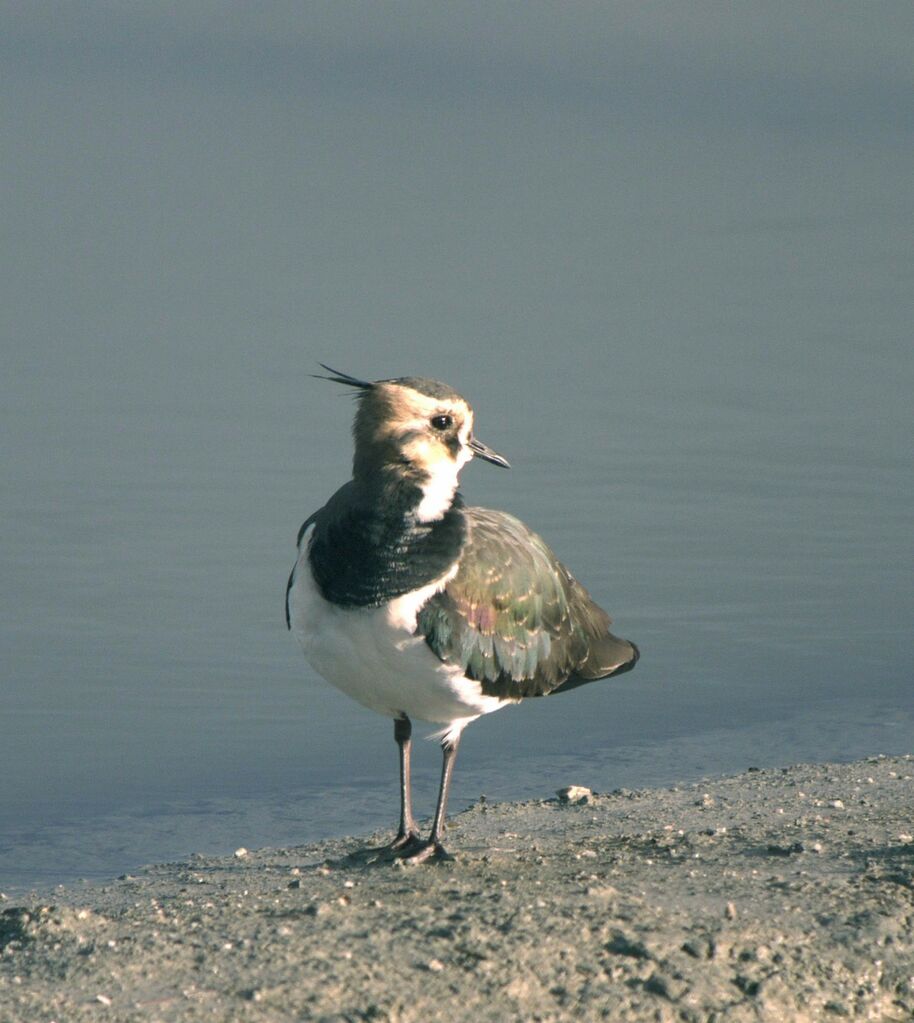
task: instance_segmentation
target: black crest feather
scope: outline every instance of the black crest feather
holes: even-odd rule
[[[374,385],[373,383],[356,378],[350,375],[334,369],[322,363],[318,364],[332,375],[328,376],[320,374],[311,374],[315,379],[321,379],[354,387],[364,390],[371,389]]]

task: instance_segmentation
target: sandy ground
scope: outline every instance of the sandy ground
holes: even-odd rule
[[[268,850],[159,866],[104,886],[56,891],[51,903],[0,907],[0,1021],[80,1021],[517,1020],[707,1021],[914,1020],[914,757],[885,757],[847,765],[801,765],[664,790],[611,793],[568,804],[554,799],[520,804],[476,805],[453,819],[448,841],[455,860],[406,868],[371,849],[386,836],[349,838],[296,849]]]

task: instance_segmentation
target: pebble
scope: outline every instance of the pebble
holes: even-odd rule
[[[767,848],[768,855],[779,856],[788,856],[805,851],[804,845],[800,842],[795,842],[789,845],[769,844]]]
[[[241,847],[236,849],[234,853],[234,857],[239,859],[247,857],[249,854],[247,848]]]
[[[644,990],[660,996],[670,1001],[677,1001],[688,989],[688,984],[684,981],[655,971],[644,984]]]
[[[611,885],[607,884],[591,886],[586,887],[584,893],[588,898],[597,899],[615,899],[619,894],[618,889]],[[547,904],[542,900],[537,900],[536,904],[538,908],[545,908]]]
[[[306,915],[318,917],[326,915],[331,912],[331,907],[325,903],[313,903],[304,908],[304,912]]]
[[[592,790],[583,786],[571,785],[558,790],[556,793],[561,803],[568,805],[584,805],[593,802],[594,794]]]

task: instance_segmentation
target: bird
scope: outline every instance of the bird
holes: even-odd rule
[[[476,718],[529,698],[559,693],[631,670],[641,656],[637,645],[610,632],[611,620],[538,535],[510,513],[467,505],[457,488],[460,471],[473,457],[509,469],[508,459],[474,437],[474,411],[462,396],[442,382],[417,376],[365,381],[319,363],[325,373],[312,376],[346,386],[357,400],[352,477],[304,522],[298,534],[298,555],[286,587],[286,623],[314,671],[366,707],[391,719],[399,753],[400,815],[390,854],[409,864],[452,858],[443,844],[448,796],[461,733]],[[410,773],[413,717],[441,727],[442,769],[435,813],[427,839],[422,837],[413,814]]]

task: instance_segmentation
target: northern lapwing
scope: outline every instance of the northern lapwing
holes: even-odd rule
[[[466,400],[443,383],[414,376],[366,382],[322,365],[328,380],[353,388],[359,403],[353,429],[355,445],[352,479],[305,521],[298,535],[299,554],[286,588],[286,620],[312,667],[325,679],[368,708],[393,719],[400,764],[400,824],[392,849],[408,863],[447,856],[442,844],[449,787],[461,733],[476,718],[523,699],[561,692],[632,669],[640,656],[637,646],[610,633],[611,621],[538,535],[509,513],[465,505],[457,490],[459,470],[474,456],[506,468],[507,460],[473,436],[474,414]],[[415,718],[440,725],[443,765],[437,806],[429,838],[422,841],[412,812],[410,779],[411,721]]]

